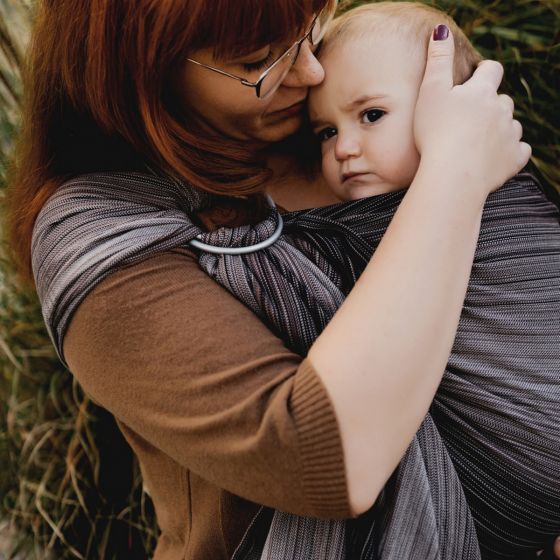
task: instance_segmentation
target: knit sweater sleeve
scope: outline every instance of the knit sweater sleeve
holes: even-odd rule
[[[181,465],[224,490],[255,502],[300,515],[339,518],[350,516],[341,440],[333,408],[321,381],[308,361],[291,352],[250,310],[200,270],[194,256],[186,250],[179,249],[160,254],[113,273],[89,293],[74,315],[64,341],[64,350],[70,369],[90,396],[119,420]]]

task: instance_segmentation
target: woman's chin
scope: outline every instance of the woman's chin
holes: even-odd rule
[[[264,142],[277,142],[284,139],[298,131],[301,126],[303,121],[303,117],[301,113],[291,115],[276,119],[274,118],[266,119],[268,120],[259,132],[259,139]]]
[[[238,121],[227,127],[217,128],[215,130],[223,135],[237,140],[264,145],[278,142],[292,135],[299,130],[303,122],[303,118],[301,114],[294,114],[280,118],[274,115],[268,115],[262,116],[254,121],[248,127],[246,123]]]

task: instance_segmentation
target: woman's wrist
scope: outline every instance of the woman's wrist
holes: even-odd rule
[[[427,197],[427,201],[437,198],[439,204],[446,205],[442,210],[452,211],[454,205],[463,213],[476,216],[480,216],[489,192],[487,182],[475,172],[463,169],[458,165],[454,165],[455,160],[442,154],[436,155],[422,155],[416,175],[410,187],[414,191],[422,191],[422,196]]]

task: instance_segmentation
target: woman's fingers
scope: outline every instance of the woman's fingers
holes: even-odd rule
[[[494,92],[497,90],[502,80],[504,72],[503,66],[498,62],[494,60],[483,60],[478,65],[472,77],[468,83],[473,85],[477,84],[489,86]]]
[[[453,86],[454,41],[451,33],[447,28],[447,36],[442,31],[441,26],[437,26],[434,31],[430,40],[428,50],[426,66],[422,86],[423,89],[438,88],[451,89]],[[436,39],[436,36],[441,38]]]
[[[554,558],[560,560],[560,536],[555,541],[552,550],[548,549],[548,551],[542,550],[538,551],[536,555],[537,558],[547,558],[551,560]]]
[[[524,142],[519,142],[519,155],[518,166],[519,170],[525,167],[529,161],[532,153],[532,149],[530,145]],[[559,557],[560,560],[560,554]]]
[[[424,166],[436,165],[439,173],[444,172],[462,179],[468,176],[472,185],[473,196],[486,196],[523,168],[531,157],[531,146],[521,141],[523,133],[522,126],[513,116],[514,104],[512,98],[497,91],[503,76],[503,67],[499,62],[487,60],[480,63],[471,78],[461,85],[453,86],[453,61],[454,47],[452,35],[440,34],[439,40],[433,35],[430,39],[425,75],[419,91],[414,120],[414,138]]]
[[[425,88],[436,87],[451,89],[453,85],[454,40],[452,34],[449,30],[447,34],[438,33],[438,29],[442,26],[437,26],[433,33],[429,43],[426,66],[422,86]],[[502,80],[504,72],[503,66],[499,62],[492,60],[484,60],[479,63],[469,83],[473,85],[479,84],[490,88],[495,92],[498,88]]]
[[[500,102],[504,107],[506,111],[513,115],[514,109],[514,103],[513,99],[509,96],[504,94],[500,94],[498,97]]]
[[[500,104],[504,107],[504,111],[511,116],[512,120],[513,138],[519,141],[519,152],[517,165],[521,169],[527,165],[532,153],[532,148],[527,142],[521,142],[523,135],[523,128],[521,123],[517,120],[513,119],[514,105],[513,99],[506,95],[502,94],[498,96]]]
[[[514,136],[517,140],[521,140],[521,139],[523,135],[523,129],[521,124],[518,120],[514,120],[512,121],[512,125],[514,132]]]
[[[556,558],[560,560],[560,537],[558,537],[555,542],[554,545],[554,553],[556,557]]]

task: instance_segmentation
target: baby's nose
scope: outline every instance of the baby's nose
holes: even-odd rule
[[[339,130],[336,141],[335,150],[335,156],[337,160],[344,160],[353,157],[358,157],[361,153],[361,147],[359,141],[354,135],[341,133]]]

